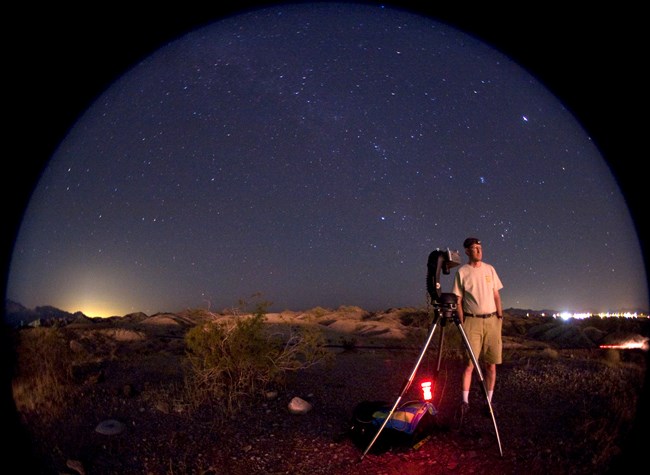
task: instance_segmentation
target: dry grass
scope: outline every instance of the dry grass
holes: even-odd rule
[[[45,419],[51,419],[57,417],[67,402],[68,387],[72,382],[72,371],[74,360],[74,355],[62,330],[55,328],[38,328],[27,331],[17,333],[17,362],[18,366],[17,375],[12,382],[12,388],[16,405],[19,411],[37,413]]]

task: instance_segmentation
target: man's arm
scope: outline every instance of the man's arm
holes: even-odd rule
[[[464,323],[464,316],[462,304],[462,297],[457,295],[457,313],[461,324]]]
[[[500,294],[498,290],[494,288],[494,298],[496,306],[498,319],[499,318],[503,318],[503,314],[502,305]]]
[[[460,324],[464,323],[464,316],[462,302],[463,298],[462,295],[464,291],[462,290],[462,286],[460,282],[460,275],[458,270],[454,277],[454,282],[452,292],[456,295],[457,299],[457,314],[459,318]]]

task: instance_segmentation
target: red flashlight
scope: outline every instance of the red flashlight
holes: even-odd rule
[[[421,383],[422,393],[423,391],[423,397],[424,401],[428,401],[432,399],[432,382],[430,381],[426,381]]]

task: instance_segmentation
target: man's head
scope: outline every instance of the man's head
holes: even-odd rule
[[[469,257],[470,262],[477,262],[481,261],[482,257],[482,249],[481,242],[478,238],[470,237],[464,240],[463,247],[464,245],[466,255]]]

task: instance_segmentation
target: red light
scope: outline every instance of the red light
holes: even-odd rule
[[[432,399],[432,382],[430,381],[426,381],[421,383],[421,387],[423,392],[423,398],[426,402]]]

